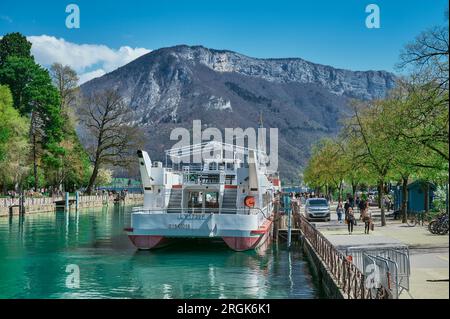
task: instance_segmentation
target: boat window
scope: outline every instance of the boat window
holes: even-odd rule
[[[218,192],[207,192],[205,195],[205,208],[219,208],[219,203],[218,199],[219,195]]]
[[[202,208],[202,203],[203,199],[202,196],[202,192],[189,192],[188,203],[188,208]]]

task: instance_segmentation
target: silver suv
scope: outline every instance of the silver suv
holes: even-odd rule
[[[305,215],[308,220],[315,220],[319,219],[327,221],[330,221],[330,207],[327,200],[323,198],[309,198],[311,199],[307,199],[305,206]]]

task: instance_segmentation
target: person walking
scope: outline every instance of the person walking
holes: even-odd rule
[[[351,206],[350,203],[350,202],[348,198],[347,199],[344,205],[345,213],[346,215],[348,211]]]
[[[342,203],[343,202],[339,201],[337,206],[336,211],[338,219],[338,223],[342,223],[342,216],[344,212],[344,208],[342,207]]]
[[[363,215],[365,210],[366,210],[366,207],[368,207],[368,201],[366,201],[364,197],[360,199],[358,207],[360,215],[360,217],[361,219]]]
[[[370,211],[368,207],[367,207],[362,214],[362,220],[365,224],[365,234],[369,234],[370,229],[372,221],[372,219]]]
[[[350,206],[346,214],[346,221],[348,225],[348,230],[350,236],[353,232],[353,228],[355,221],[354,212],[353,214],[353,210]]]

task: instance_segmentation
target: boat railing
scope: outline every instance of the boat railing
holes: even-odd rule
[[[137,207],[133,207],[131,212],[137,212],[145,214],[169,213],[196,214],[230,214],[253,215],[261,214],[267,218],[271,215],[267,207],[263,209],[259,208],[204,208],[191,208],[187,207],[181,208],[151,208]]]

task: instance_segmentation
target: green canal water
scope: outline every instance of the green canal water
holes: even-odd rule
[[[224,245],[193,242],[186,242],[153,251],[136,251],[122,231],[124,226],[129,226],[131,207],[106,207],[102,209],[83,210],[79,213],[58,212],[0,218],[0,298],[321,298],[321,291],[310,274],[308,264],[297,250],[290,252],[271,244],[264,255],[253,251],[243,252],[233,252]],[[68,265],[75,265],[79,270],[79,287],[65,283],[74,266]]]

